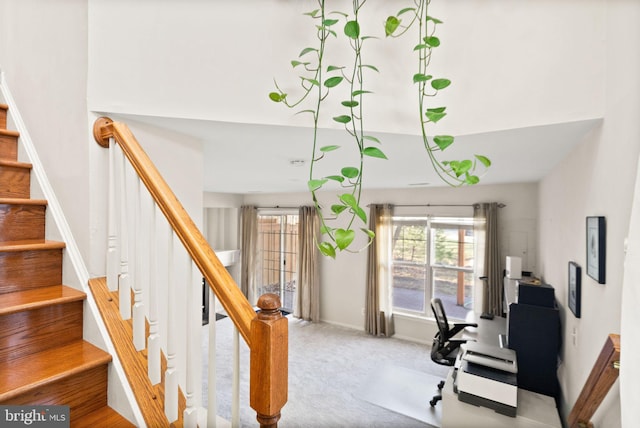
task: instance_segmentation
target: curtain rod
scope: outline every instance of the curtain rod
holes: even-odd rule
[[[395,207],[473,207],[479,204],[476,204],[478,203],[474,204],[389,204],[394,206]],[[499,203],[497,207],[502,208],[506,207],[506,205],[502,203]],[[366,205],[369,206],[371,205]]]

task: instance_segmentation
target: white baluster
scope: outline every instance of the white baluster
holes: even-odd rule
[[[197,288],[194,282],[193,265],[191,257],[187,254],[186,257],[187,262],[186,281],[187,288],[186,311],[187,341],[186,352],[186,406],[183,416],[183,424],[185,428],[197,428],[198,417],[197,410],[195,403],[195,388],[197,384],[197,356],[197,352],[201,352],[201,347],[199,341],[199,333],[198,318],[201,320],[201,312],[197,309],[201,306],[196,304],[198,301],[194,295]]]
[[[145,250],[145,243],[149,243],[144,234],[145,227],[142,227],[143,210],[145,205],[143,201],[144,196],[142,190],[141,180],[137,180],[136,193],[136,198],[137,202],[135,211],[136,237],[136,259],[135,280],[133,285],[134,295],[133,318],[133,341],[135,349],[139,351],[145,349],[145,318],[143,298],[143,287],[146,286],[145,279],[145,275],[148,273],[145,268],[148,259]]]
[[[161,350],[158,320],[158,295],[159,291],[157,270],[159,266],[157,260],[158,256],[157,245],[156,222],[156,205],[152,203],[150,222],[152,226],[150,238],[150,245],[152,253],[150,260],[149,273],[149,324],[148,351],[148,376],[152,385],[158,384],[161,380]]]
[[[176,288],[174,277],[173,254],[173,230],[169,227],[168,264],[167,312],[167,368],[165,374],[165,414],[170,422],[174,422],[178,417],[178,372],[176,366],[176,356],[175,354],[177,345],[176,316]]]
[[[217,423],[217,411],[216,388],[216,319],[215,315],[216,299],[211,289],[208,286],[209,302],[209,336],[208,359],[208,385],[207,420],[207,428],[215,428]]]
[[[233,330],[233,368],[232,391],[232,428],[240,428],[240,392],[239,394],[240,386],[240,342],[238,329],[234,327]]]
[[[117,181],[117,177],[115,169],[115,160],[116,144],[114,139],[110,137],[108,152],[109,159],[108,166],[108,237],[107,262],[107,286],[110,291],[115,291],[118,287],[118,270],[119,264],[118,251],[117,214],[116,193],[115,189]]]
[[[131,289],[129,269],[129,238],[128,209],[129,205],[127,199],[127,177],[126,158],[121,149],[117,150],[118,163],[120,170],[118,175],[120,190],[119,194],[120,204],[119,208],[120,212],[120,267],[119,290],[119,300],[120,314],[123,320],[127,320],[131,318]]]

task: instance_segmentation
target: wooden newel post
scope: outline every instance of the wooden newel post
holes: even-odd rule
[[[262,428],[276,428],[282,407],[286,404],[288,397],[288,321],[280,312],[280,298],[274,294],[264,294],[258,300],[259,311],[256,318],[252,319],[250,337],[251,348],[250,371],[250,405],[257,413],[257,419]]]

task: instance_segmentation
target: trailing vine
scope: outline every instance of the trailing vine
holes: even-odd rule
[[[366,0],[352,0],[352,15],[337,11],[327,14],[324,0],[318,0],[319,8],[305,14],[317,21],[316,26],[318,47],[307,47],[303,49],[296,60],[291,61],[293,68],[302,67],[304,71],[300,78],[300,84],[303,90],[302,95],[295,101],[290,101],[287,94],[276,85],[277,92],[268,94],[273,101],[282,103],[291,108],[296,107],[314,91],[316,95],[314,109],[300,111],[303,113],[310,113],[313,117],[313,145],[308,187],[320,218],[323,240],[317,243],[321,253],[334,258],[337,251],[347,250],[355,238],[354,223],[361,221],[364,226],[360,228],[367,237],[367,246],[372,240],[375,234],[365,227],[367,222],[367,214],[360,204],[363,170],[365,156],[386,159],[385,155],[379,147],[366,144],[370,142],[381,143],[376,137],[365,134],[363,116],[364,96],[371,92],[364,89],[365,70],[379,71],[375,66],[362,63],[362,46],[370,36],[361,36],[359,13]],[[342,114],[332,117],[333,121],[342,124],[357,146],[359,155],[356,166],[345,166],[336,174],[317,178],[314,174],[315,164],[341,147],[337,145],[320,146],[318,140],[319,122],[322,104],[332,90],[340,85],[348,85],[349,97],[341,102]],[[325,67],[324,63],[327,41],[330,36],[338,38],[339,34],[333,28],[344,19],[341,36],[346,36],[353,55],[353,63],[349,66],[331,64]],[[330,206],[330,217],[327,216],[319,203],[317,193],[329,181],[338,183],[343,190],[337,197],[337,201]],[[335,221],[339,218],[346,223],[346,227],[334,227],[329,224],[329,218]],[[314,56],[312,61],[303,61],[310,55]]]
[[[367,96],[372,92],[365,89],[365,75],[367,71],[379,72],[377,67],[362,62],[362,48],[373,37],[361,35],[359,13],[367,0],[353,0],[350,14],[339,11],[326,12],[325,0],[317,0],[318,8],[305,14],[313,20],[318,46],[305,47],[291,63],[293,68],[299,70],[301,94],[294,100],[275,83],[276,91],[269,94],[271,100],[291,108],[298,108],[307,98],[311,99],[312,108],[298,111],[313,117],[313,140],[308,185],[321,222],[322,239],[317,245],[323,255],[335,258],[337,251],[348,250],[355,238],[354,225],[362,223],[361,229],[367,237],[367,246],[374,240],[375,233],[367,228],[367,214],[360,204],[364,163],[365,157],[386,159],[377,138],[365,132],[363,109]],[[419,42],[413,50],[418,53],[418,71],[413,77],[413,83],[418,86],[420,125],[424,145],[433,168],[444,182],[452,186],[478,183],[480,178],[474,173],[479,163],[488,168],[491,162],[485,156],[475,155],[474,159],[439,161],[435,153],[444,150],[454,142],[454,137],[449,135],[437,135],[430,141],[427,135],[427,124],[437,122],[446,116],[446,107],[428,108],[426,100],[452,84],[447,78],[434,78],[427,73],[433,49],[441,44],[435,34],[436,26],[442,22],[428,15],[427,10],[431,0],[414,0],[414,7],[404,8],[395,15],[388,17],[385,23],[385,34],[389,37],[398,37],[414,26],[418,26]],[[357,166],[350,165],[342,167],[336,174],[318,177],[314,174],[316,164],[327,156],[336,156],[339,145],[321,145],[319,139],[319,126],[322,108],[334,88],[348,86],[348,97],[340,102],[341,114],[332,117],[333,121],[342,124],[358,148]],[[330,64],[326,66],[327,43],[330,37],[337,39],[345,36],[352,53],[352,62],[350,66]],[[326,215],[318,200],[318,193],[328,182],[338,183],[342,191],[337,196],[337,201],[329,207],[330,214]],[[404,16],[409,17],[407,24],[402,21]],[[342,32],[335,30],[342,23]],[[334,221],[343,227],[333,227]]]
[[[454,143],[454,137],[450,135],[437,135],[433,137],[431,143],[427,134],[427,124],[431,123],[435,124],[446,116],[446,107],[427,107],[427,99],[436,96],[439,91],[448,87],[452,82],[446,78],[435,78],[427,72],[434,49],[440,46],[440,39],[435,35],[437,27],[442,21],[428,14],[428,10],[431,0],[414,0],[414,7],[403,8],[395,15],[388,17],[385,23],[385,36],[390,37],[399,37],[416,25],[418,26],[418,43],[413,49],[418,55],[418,69],[413,78],[413,83],[417,85],[420,124],[420,128],[424,147],[434,170],[445,183],[451,186],[471,185],[476,184],[481,180],[475,172],[480,165],[485,168],[490,167],[491,161],[486,156],[475,154],[473,159],[453,160],[440,161],[435,154],[443,151]],[[402,16],[409,16],[408,23],[403,24]]]

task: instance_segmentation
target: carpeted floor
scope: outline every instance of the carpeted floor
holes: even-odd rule
[[[289,399],[282,412],[279,428],[357,428],[381,427],[418,428],[431,426],[415,418],[417,413],[400,409],[412,417],[389,410],[383,406],[396,398],[398,384],[404,392],[424,386],[424,379],[441,379],[446,376],[447,368],[430,362],[428,346],[397,339],[376,338],[359,331],[323,323],[313,324],[290,318],[289,329]],[[217,352],[217,389],[218,415],[231,420],[231,344],[233,340],[232,326],[229,318],[216,322]],[[385,367],[405,372],[409,370],[426,376],[404,376],[400,384],[391,378],[391,386],[387,389],[378,378],[382,394],[386,389],[389,399],[378,405],[371,403],[363,389],[377,379],[376,373]],[[249,355],[246,345],[241,340],[241,363],[240,412],[241,426],[256,426],[254,411],[249,407],[248,376]],[[429,400],[436,388],[432,388],[421,397],[414,397],[409,406],[421,407],[415,411],[429,410]],[[207,365],[205,360],[203,391],[203,399],[205,403],[208,392],[207,377]],[[208,346],[208,326],[203,326],[203,350]],[[381,374],[380,378],[389,377],[389,370],[385,370],[386,375]]]

